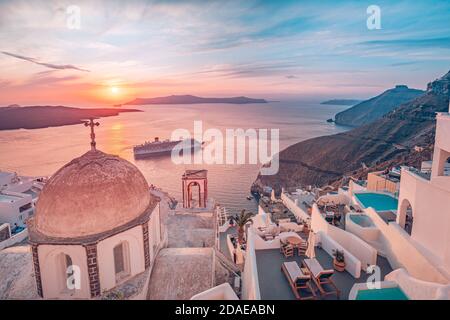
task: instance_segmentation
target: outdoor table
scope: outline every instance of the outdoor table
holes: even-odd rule
[[[301,244],[304,241],[299,237],[289,236],[291,237],[287,237],[286,240],[288,243],[294,245],[292,246],[297,246]]]

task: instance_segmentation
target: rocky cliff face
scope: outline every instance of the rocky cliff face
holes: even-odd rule
[[[412,100],[418,96],[424,93],[424,91],[415,89],[411,89],[404,85],[398,85],[394,88],[390,89],[375,97],[360,103],[335,115],[335,119],[336,123],[355,127],[369,123],[380,118],[401,104]]]
[[[360,172],[362,168],[377,166],[384,163],[389,165],[400,164],[414,153],[413,149],[415,145],[423,145],[431,147],[434,142],[435,118],[435,112],[448,112],[450,84],[450,72],[447,75],[429,84],[426,92],[415,99],[401,105],[383,117],[369,124],[339,134],[314,138],[295,144],[280,152],[280,168],[278,174],[271,176],[265,176],[259,175],[252,187],[252,191],[260,191],[263,186],[270,186],[279,191],[283,187],[294,187],[310,185],[322,186],[331,183]],[[418,157],[416,163],[421,162]],[[426,154],[427,160],[430,154]]]
[[[436,94],[449,96],[450,95],[449,90],[450,92],[450,70],[448,73],[441,78],[429,83],[427,86],[427,91],[429,92],[433,92]]]

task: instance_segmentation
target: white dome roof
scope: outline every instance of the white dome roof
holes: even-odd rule
[[[142,174],[133,164],[116,156],[106,154],[100,151],[94,150],[86,153],[80,157],[73,160],[64,166],[53,175],[45,185],[40,195],[36,206],[35,223],[36,230],[47,236],[68,238],[79,237],[106,232],[130,222],[145,212],[154,197],[150,194],[148,184]]]

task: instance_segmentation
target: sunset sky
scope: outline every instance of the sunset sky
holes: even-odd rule
[[[138,97],[149,97],[176,94],[192,94],[206,96],[223,96],[244,95],[271,99],[334,98],[364,98],[369,97],[397,84],[423,89],[428,82],[446,73],[450,68],[450,1],[343,1],[338,4],[334,1],[164,1],[3,1],[0,6],[0,106],[16,103],[23,105],[38,104],[61,104],[75,106],[92,106],[118,104]],[[366,8],[374,3],[381,8],[381,30],[368,30]],[[67,9],[71,4],[81,8],[80,30],[67,28]]]

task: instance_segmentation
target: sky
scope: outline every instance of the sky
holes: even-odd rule
[[[425,89],[427,83],[450,71],[450,1],[377,1],[252,1],[79,1],[42,1],[0,0],[0,107],[11,104],[36,105],[104,106],[123,103],[138,97],[144,98],[177,94],[191,94],[209,97],[218,96],[244,96],[281,100],[337,98],[369,98],[397,84],[405,84],[414,88]],[[377,5],[380,9],[380,29],[368,29],[367,24],[369,5]]]

